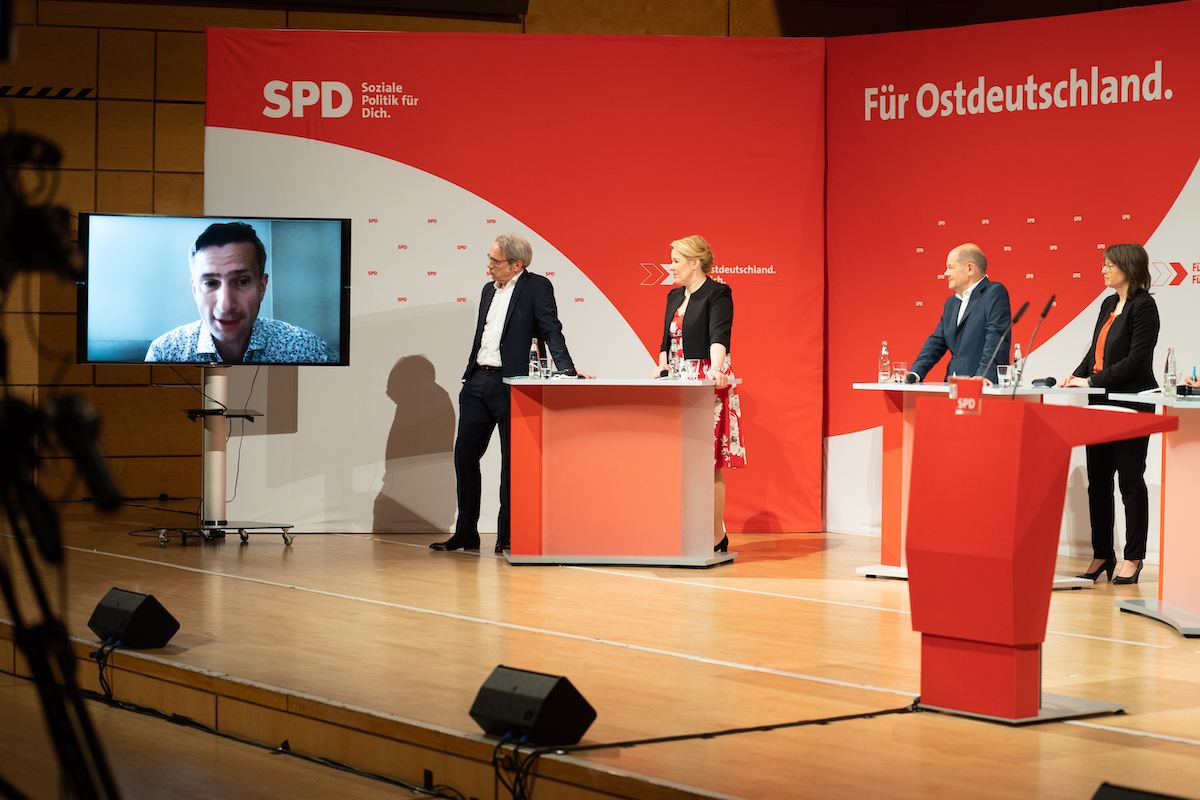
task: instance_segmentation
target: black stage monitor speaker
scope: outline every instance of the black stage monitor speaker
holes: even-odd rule
[[[88,626],[104,643],[109,639],[122,641],[124,646],[133,649],[150,649],[164,647],[181,626],[178,622],[153,596],[112,588],[100,602],[88,622]]]
[[[525,735],[534,742],[544,745],[564,745],[577,743],[595,719],[597,713],[566,678],[501,666],[496,667],[480,689],[469,714],[487,733],[501,736],[510,732],[519,737]]]
[[[1161,794],[1117,786],[1106,782],[1101,785],[1093,796],[1092,800],[1184,800],[1176,796]]]

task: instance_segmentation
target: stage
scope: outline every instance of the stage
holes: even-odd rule
[[[99,599],[112,587],[154,595],[182,625],[163,650],[113,654],[111,680],[116,696],[274,747],[286,740],[293,751],[329,758],[420,785],[425,774],[479,800],[509,796],[494,780],[490,759],[494,743],[467,715],[476,692],[497,664],[566,676],[599,713],[583,745],[765,725],[907,707],[919,691],[919,638],[911,629],[906,582],[859,577],[854,567],[879,560],[879,539],[835,534],[733,534],[736,562],[708,569],[512,566],[491,551],[493,536],[479,552],[438,553],[427,549],[434,535],[299,534],[290,548],[277,533],[181,545],[178,536],[161,548],[156,533],[130,536],[134,529],[185,524],[184,516],[132,507],[100,519],[82,504],[61,505],[69,554],[66,585],[49,576],[53,598],[65,596],[84,688],[98,689],[96,665],[85,660],[97,642],[85,624]],[[1090,798],[1102,781],[1184,797],[1200,797],[1200,646],[1153,620],[1117,611],[1114,600],[1157,597],[1157,570],[1150,564],[1138,585],[1053,593],[1043,659],[1043,691],[1128,704],[1129,714],[1015,728],[924,711],[715,738],[545,757],[533,793],[538,798],[867,797]],[[240,772],[222,758],[195,758],[224,739],[187,730],[192,745],[178,748],[197,763],[181,768],[165,753],[158,761],[117,733],[104,741],[126,797],[190,796],[304,795],[343,774],[306,763],[296,777],[270,777],[261,792],[220,786],[232,774],[272,775],[282,760],[250,748]],[[54,790],[49,750],[28,746],[42,736],[26,680],[0,675],[0,716],[17,721],[0,727],[0,773],[30,793]],[[89,702],[103,736],[114,726],[173,726]],[[8,625],[0,624],[0,672],[24,674]],[[348,778],[363,797],[397,790],[360,778]],[[1059,558],[1058,572],[1075,574],[1087,560]],[[10,569],[17,562],[10,535],[2,540]]]

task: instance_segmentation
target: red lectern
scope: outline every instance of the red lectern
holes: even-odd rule
[[[853,389],[881,392],[885,400],[886,414],[882,430],[881,564],[857,567],[855,572],[869,577],[907,579],[907,567],[904,557],[904,549],[911,468],[912,441],[917,396],[938,394],[945,396],[949,390],[948,383],[895,384],[855,383]],[[1015,390],[1015,397],[1026,402],[1041,402],[1044,396],[1103,394],[1102,388],[1024,387]],[[1055,576],[1054,589],[1089,588],[1093,583],[1070,576]],[[993,386],[984,389],[984,398],[1011,399],[1014,395],[1014,389]]]
[[[985,398],[980,415],[955,415],[955,401],[923,396],[917,400],[906,546],[913,628],[922,634],[921,707],[1017,724],[1112,712],[1123,706],[1041,693],[1040,647],[1045,634],[1071,447],[1143,436],[1177,428],[1175,418],[1110,410],[1042,405]]]

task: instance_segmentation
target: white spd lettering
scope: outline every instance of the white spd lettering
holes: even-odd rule
[[[298,118],[304,116],[307,108],[320,104],[320,116],[328,118],[339,118],[348,115],[353,105],[353,97],[348,86],[340,81],[325,81],[317,82],[304,80],[294,81],[290,83],[280,80],[273,80],[264,85],[263,96],[267,103],[261,113],[270,118],[281,118],[290,115]]]

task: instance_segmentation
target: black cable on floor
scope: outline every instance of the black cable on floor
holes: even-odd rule
[[[782,729],[814,725],[823,725],[861,719],[872,719],[880,716],[920,712],[918,697],[908,706],[864,713],[759,726],[737,728],[694,734],[688,734],[609,743],[536,748],[523,757],[520,753],[520,747],[526,743],[524,738],[514,743],[512,753],[501,756],[502,746],[514,740],[509,733],[497,743],[493,756],[493,765],[497,778],[513,796],[513,800],[530,800],[535,767],[541,756],[552,753],[558,755],[604,749],[627,748],[652,744],[714,738],[757,732],[768,732]],[[512,773],[511,783],[503,778],[502,769]]]
[[[324,758],[304,755],[291,750],[287,739],[276,748],[215,729],[193,719],[179,715],[168,715],[155,709],[119,700],[86,690],[81,690],[81,694],[87,699],[118,709],[129,711],[214,735],[240,743],[269,751],[273,754],[286,755],[358,776],[403,788],[415,794],[447,800],[467,800],[466,796],[452,787],[445,785],[436,785],[429,787],[416,786],[401,780],[359,769],[350,765]]]

